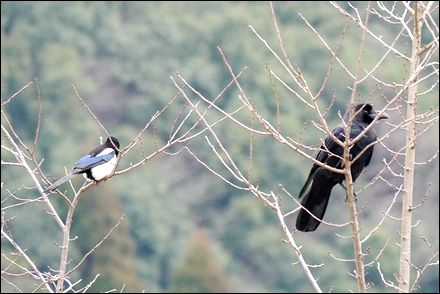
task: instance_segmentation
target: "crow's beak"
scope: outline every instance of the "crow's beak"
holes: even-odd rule
[[[380,120],[384,119],[388,119],[389,117],[390,116],[386,113],[382,113],[379,117],[378,119]]]

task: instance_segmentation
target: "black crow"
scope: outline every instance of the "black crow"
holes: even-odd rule
[[[309,212],[301,208],[297,218],[296,227],[299,231],[314,231],[319,225],[325,213],[332,189],[335,185],[340,184],[345,180],[345,175],[333,172],[316,164],[314,164],[306,181],[299,195],[299,199],[305,194],[301,205],[306,208]],[[378,114],[370,104],[362,103],[356,105],[354,109],[353,118],[350,133],[350,139],[356,138],[374,119]],[[319,161],[331,167],[343,169],[343,161],[341,158],[343,155],[343,147],[336,143],[331,137],[327,137],[316,158]],[[369,145],[378,139],[374,131],[371,127],[361,139],[356,142],[350,149],[350,158],[353,159]],[[352,179],[355,181],[363,170],[370,162],[373,152],[374,145],[371,145],[351,166]],[[342,125],[335,128],[332,132],[334,136],[344,143],[346,134]],[[349,110],[343,119],[348,125]],[[389,117],[384,113],[378,119],[385,119]],[[307,195],[305,192],[311,183],[311,187]],[[308,213],[311,212],[317,219]]]

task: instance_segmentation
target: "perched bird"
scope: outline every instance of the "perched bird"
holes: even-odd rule
[[[120,145],[118,140],[114,137],[109,137],[105,143],[97,147],[91,151],[85,156],[80,159],[74,166],[72,171],[45,189],[44,193],[55,190],[56,188],[76,175],[83,174],[85,178],[95,181],[100,181],[112,173],[115,167],[117,160],[118,150]]]
[[[346,179],[343,174],[336,173],[318,165],[314,164],[306,181],[299,194],[299,198],[304,197],[301,203],[308,211],[301,208],[296,221],[296,228],[300,231],[314,231],[319,225],[324,216],[332,189],[337,183],[345,188],[342,183]],[[350,133],[350,139],[356,138],[375,118],[378,114],[370,104],[364,103],[355,105]],[[327,137],[319,152],[316,157],[317,160],[333,168],[343,169],[343,147],[336,143],[331,137]],[[375,132],[371,127],[350,149],[350,160],[355,159],[366,147],[377,139]],[[353,181],[355,181],[363,170],[370,162],[373,152],[374,145],[371,145],[351,166],[351,172]],[[332,131],[333,135],[341,141],[345,142],[345,132],[344,128],[341,124]],[[348,111],[343,120],[348,124],[350,112]],[[378,119],[387,119],[388,115],[384,113]],[[305,193],[311,183],[311,187],[307,195]],[[316,219],[308,212],[311,212],[318,219]]]

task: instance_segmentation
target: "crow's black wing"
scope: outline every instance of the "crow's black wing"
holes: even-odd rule
[[[297,217],[296,226],[297,229],[304,232],[316,230],[324,216],[328,204],[332,189],[336,183],[328,175],[328,171],[324,168],[318,168],[313,177],[313,182],[309,191],[304,197],[301,203],[302,207]]]
[[[338,144],[329,136],[328,136],[325,141],[316,157],[317,160],[325,164],[330,155],[334,154],[342,157],[343,148]],[[304,185],[301,190],[299,194],[300,199],[304,194],[314,177],[316,170],[320,167],[318,164],[314,164]],[[345,141],[345,133],[343,128],[339,126],[335,128],[332,132],[333,135],[341,141]]]
[[[301,203],[302,207],[297,217],[296,228],[300,231],[314,231],[319,225],[325,213],[329,200],[332,189],[337,183],[341,181],[341,176],[332,172],[314,163],[309,176],[300,193],[300,197],[305,195]],[[330,137],[327,137],[316,158],[319,161],[333,167],[338,167],[341,162],[340,156],[343,154],[343,148]],[[332,132],[335,137],[341,141],[345,141],[345,133],[343,127],[337,127]],[[307,188],[311,184],[310,190],[306,193]]]
[[[369,145],[376,141],[377,137],[374,130],[370,129],[351,147],[350,152],[352,159],[358,158],[352,162],[351,170],[353,180],[354,182],[364,169],[370,163],[373,153],[374,145]],[[350,136],[352,140],[357,137],[364,129],[368,126],[362,123],[353,124]],[[359,156],[360,152],[362,154]]]

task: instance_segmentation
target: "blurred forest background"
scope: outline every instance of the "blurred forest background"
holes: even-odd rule
[[[75,87],[110,132],[125,146],[152,116],[178,93],[169,77],[177,72],[207,97],[214,98],[231,79],[216,47],[223,49],[236,72],[247,65],[241,79],[247,93],[265,116],[275,122],[274,92],[280,99],[280,127],[289,137],[303,136],[303,142],[318,147],[322,135],[311,123],[315,116],[270,78],[267,67],[276,70],[281,67],[250,29],[250,24],[276,48],[277,41],[268,3],[254,2],[1,2],[1,98],[6,99],[34,79],[38,79],[43,105],[42,125],[38,153],[44,171],[54,178],[58,177],[105,135],[79,102],[71,85]],[[275,215],[253,196],[235,189],[221,181],[183,152],[175,156],[160,154],[141,168],[114,178],[87,191],[75,213],[72,236],[79,236],[72,244],[70,259],[78,260],[103,237],[125,212],[125,220],[73,276],[89,282],[97,273],[101,274],[91,291],[104,291],[125,286],[124,291],[173,292],[308,292],[312,289],[289,247],[282,242],[283,236]],[[346,21],[328,2],[274,2],[275,8],[288,53],[314,87],[318,87],[326,75],[331,56],[297,14],[302,13],[316,29],[322,33],[334,49],[337,44]],[[355,267],[353,263],[337,261],[329,255],[350,259],[353,255],[351,239],[340,238],[334,234],[350,235],[349,228],[335,228],[322,225],[315,233],[295,235],[308,262],[325,265],[313,270],[324,291],[345,291],[356,288],[356,281],[348,273]],[[311,167],[310,162],[270,139],[256,137],[252,178],[262,186],[279,192],[278,184],[282,184],[296,196]],[[41,211],[45,205],[33,204],[12,210],[17,220],[8,227],[40,268],[57,268],[59,264],[59,249],[54,241],[60,243],[61,234],[52,218]],[[413,263],[422,264],[438,249],[439,207],[439,157],[416,169],[414,200],[420,202],[430,182],[431,191],[424,204],[414,212],[413,222],[422,221],[414,228]],[[369,243],[364,245],[371,261],[388,240],[391,244],[381,258],[382,269],[388,279],[393,279],[399,268],[399,222],[387,219]],[[5,109],[25,142],[33,142],[38,114],[38,102],[35,88],[29,87]],[[394,195],[380,180],[361,193],[358,200],[359,207],[365,206],[360,216],[361,226],[367,231],[376,225]],[[338,110],[344,113],[349,102],[351,81],[341,71],[334,69],[320,102],[324,107],[336,98],[329,119],[331,127],[339,123]],[[245,168],[249,162],[249,134],[229,121],[215,127],[229,151]],[[145,152],[154,150],[156,141],[166,142],[173,122],[185,104],[182,98],[161,117],[143,140]],[[349,64],[355,64],[359,49],[360,31],[352,25],[347,30],[338,56]],[[439,149],[438,125],[418,140],[416,161],[428,160]],[[33,184],[22,170],[1,168],[2,200],[6,194],[5,190]],[[348,218],[342,189],[335,188],[326,217],[331,222],[344,223]],[[354,186],[360,190],[384,165],[382,158],[389,158],[386,148],[377,145],[371,165]],[[401,83],[407,76],[408,65],[396,57],[378,75]],[[383,92],[373,84],[359,88],[362,99],[372,101],[379,110],[384,103],[381,97],[395,94]],[[437,267],[424,272],[419,292],[438,292],[439,274]],[[202,137],[191,142],[191,148],[212,166],[220,166]],[[384,286],[375,267],[367,267],[367,281],[374,292],[393,291]],[[366,68],[384,53],[385,49],[372,42],[367,42]],[[237,90],[226,91],[219,103],[225,110],[238,106]],[[398,30],[373,17],[370,24],[386,39]],[[438,97],[433,94],[420,99],[418,108],[421,112],[438,105]],[[404,136],[393,134],[386,142],[388,146],[404,146]],[[37,196],[37,191],[25,190],[20,195],[28,197]],[[2,255],[12,250],[2,238]],[[398,217],[401,209],[399,200],[391,214]],[[130,158],[124,158],[119,168],[129,165]],[[282,205],[296,207],[287,197]],[[401,44],[403,51],[410,52],[410,44]],[[2,279],[2,292],[11,291]],[[377,124],[378,133],[383,133],[384,124]],[[58,209],[62,210],[65,202],[57,201]],[[17,280],[20,285],[34,282]],[[429,239],[431,249],[423,239]],[[83,179],[74,181],[79,186]]]

